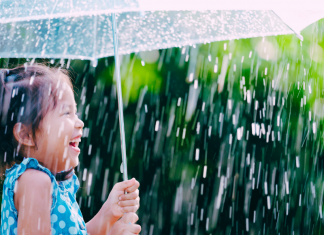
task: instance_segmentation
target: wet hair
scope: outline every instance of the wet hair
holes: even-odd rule
[[[41,128],[41,123],[47,113],[56,107],[60,94],[62,86],[65,82],[73,89],[72,84],[65,70],[58,68],[51,68],[41,64],[32,64],[34,65],[21,66],[11,69],[1,69],[0,72],[0,155],[0,165],[10,167],[13,163],[22,161],[24,157],[20,150],[19,145],[13,134],[13,129],[16,123],[24,124],[32,134],[33,140],[37,148],[36,132]]]

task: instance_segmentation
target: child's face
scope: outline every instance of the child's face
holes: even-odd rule
[[[59,92],[59,97],[55,109],[47,113],[42,121],[40,129],[36,134],[37,147],[29,157],[34,157],[52,172],[55,173],[75,167],[80,163],[78,158],[80,151],[78,147],[80,140],[81,142],[82,131],[84,124],[78,117],[76,114],[76,105],[72,89],[64,82],[63,87]]]

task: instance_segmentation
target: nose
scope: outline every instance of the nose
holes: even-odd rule
[[[76,129],[77,128],[81,128],[81,130],[84,126],[84,122],[78,118],[77,119],[77,120],[75,124]]]

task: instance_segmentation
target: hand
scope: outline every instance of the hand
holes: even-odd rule
[[[115,223],[118,219],[124,215],[124,213],[130,212],[134,212],[134,213],[138,210],[139,206],[139,192],[138,188],[139,186],[139,182],[133,178],[133,179],[117,183],[111,191],[107,200],[104,204],[102,209],[107,212],[104,214],[108,215],[108,219],[111,224]],[[127,194],[124,194],[126,190]]]
[[[141,226],[134,223],[137,221],[138,221],[138,217],[135,213],[131,212],[128,213],[124,214],[122,218],[118,221],[116,222],[107,235],[128,235],[139,234],[141,231]]]

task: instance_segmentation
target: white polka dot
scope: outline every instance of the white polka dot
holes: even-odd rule
[[[51,228],[52,232],[52,235],[55,235],[56,234],[56,230],[53,228]]]
[[[78,203],[76,202],[75,201],[72,205],[73,209],[76,209],[74,210],[78,211],[79,207]]]
[[[51,222],[54,223],[58,220],[58,218],[56,214],[53,214],[51,217]]]
[[[70,227],[69,229],[69,233],[72,234],[77,234],[77,229],[74,227]]]
[[[8,220],[8,224],[11,226],[13,223],[14,225],[14,221],[13,217],[10,216]]]
[[[14,229],[14,234],[17,234],[17,228]]]
[[[71,214],[70,219],[72,222],[75,222],[75,218],[74,218],[73,214]]]
[[[8,229],[7,228],[7,224],[8,223],[4,222],[4,230]]]
[[[62,230],[65,226],[65,222],[64,221],[60,221],[59,224],[59,225]]]
[[[7,207],[6,206],[6,199],[3,204],[3,208]]]
[[[66,210],[64,206],[62,205],[61,204],[58,208],[58,211],[61,213],[65,213]]]
[[[6,216],[8,219],[9,215],[9,210],[7,210],[6,212]]]

